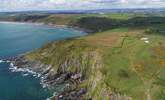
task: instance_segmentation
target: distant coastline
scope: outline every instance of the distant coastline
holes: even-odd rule
[[[41,22],[32,22],[26,21],[28,22],[16,21],[0,21],[0,23],[4,23],[17,24],[25,24],[38,25],[46,26],[56,28],[69,28],[80,32],[85,34],[89,34],[92,32],[89,30],[85,29],[74,26],[64,25],[52,24],[48,23],[48,24]]]

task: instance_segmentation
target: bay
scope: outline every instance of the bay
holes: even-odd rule
[[[84,36],[86,34],[83,32],[77,31],[73,29],[69,28],[53,27],[44,25],[40,25],[23,23],[22,23],[1,22],[0,23],[0,59],[4,59],[10,57],[25,53],[33,50],[39,48],[45,44],[49,42],[54,41],[80,36]],[[52,95],[52,92],[47,89],[42,88],[42,86],[39,79],[34,77],[31,75],[22,75],[22,73],[12,73],[9,69],[9,63],[0,62],[0,100],[44,100]]]

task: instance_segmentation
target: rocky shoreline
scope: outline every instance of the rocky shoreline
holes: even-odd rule
[[[25,58],[24,55],[18,55],[20,56],[12,57],[8,58],[1,61],[0,59],[0,62],[5,62],[10,63],[10,68],[11,72],[24,72],[23,76],[32,75],[33,77],[40,78],[40,84],[41,84],[43,88],[54,89],[57,85],[64,84],[64,86],[63,90],[58,93],[55,92],[51,98],[47,100],[59,100],[67,98],[67,99],[72,100],[82,99],[84,94],[86,94],[87,90],[83,88],[79,89],[77,87],[83,80],[83,78],[81,74],[80,73],[62,72],[55,72],[51,65],[46,65],[42,63],[39,61],[30,61]],[[9,21],[2,21],[0,22],[9,23],[20,23],[24,24],[29,23],[27,24],[41,25],[45,25],[53,27],[68,28],[74,29],[85,33],[89,33],[91,32],[90,30],[86,30],[75,26],[61,25],[57,25],[49,23],[48,24],[35,22],[31,22]]]
[[[83,78],[81,74],[79,73],[61,72],[55,72],[52,67],[51,65],[47,65],[40,63],[42,62],[36,61],[30,61],[26,59],[22,54],[21,56],[13,57],[4,60],[0,60],[6,62],[10,62],[10,67],[9,69],[13,72],[26,72],[25,76],[29,74],[33,75],[35,77],[40,78],[43,88],[53,89],[58,85],[63,84],[64,86],[63,90],[62,90],[58,93],[55,92],[52,97],[51,97],[46,100],[62,100],[66,99],[73,100],[81,100],[83,99],[83,95],[86,94],[87,90],[83,88],[78,89],[77,87],[83,80]]]

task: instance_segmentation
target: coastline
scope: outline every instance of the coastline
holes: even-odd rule
[[[12,73],[16,73],[19,72],[21,76],[22,75],[24,77],[29,76],[29,75],[35,78],[36,78],[40,79],[40,83],[43,89],[44,88],[48,88],[46,89],[51,90],[51,86],[45,82],[47,82],[46,77],[47,79],[47,77],[46,73],[44,76],[43,73],[35,71],[32,69],[30,69],[34,67],[25,68],[27,67],[24,68],[19,66],[18,67],[15,63],[17,62],[13,60],[16,60],[17,57],[11,57],[13,58],[5,59],[0,59],[0,64],[3,63],[8,63],[9,64],[9,68],[8,68]],[[51,97],[52,99],[55,95],[56,96],[54,92],[53,95],[50,97],[46,98],[46,100],[51,100]]]
[[[40,79],[40,83],[44,89],[45,88],[52,89],[54,86],[65,82],[65,80],[75,80],[74,78],[78,76],[78,78],[82,76],[78,74],[72,73],[65,72],[67,73],[57,73],[52,70],[52,66],[42,64],[42,63],[37,61],[35,62],[31,62],[24,58],[24,54],[25,55],[29,52],[22,54],[21,54],[15,57],[12,57],[5,59],[0,60],[0,63],[9,63],[10,65],[9,70],[12,72],[24,72],[23,76],[32,75],[32,76]],[[19,24],[27,24],[40,25],[44,25],[52,27],[65,28],[69,28],[73,29],[77,31],[83,32],[84,34],[86,33],[88,36],[88,33],[84,32],[85,31],[76,30],[79,28],[69,27],[66,25],[61,25],[47,24],[41,23],[25,22],[7,21],[0,21],[0,23],[4,23]],[[66,83],[68,84],[65,84],[65,89],[59,93],[54,93],[52,97],[51,97],[46,100],[51,100],[51,98],[60,98],[62,97],[61,94],[66,95],[70,95],[68,91],[71,91],[73,87],[76,89],[75,86],[70,85],[70,83]],[[85,89],[82,89],[78,90],[73,90],[80,93],[79,94],[75,94],[74,97],[77,97],[81,95],[86,93],[86,91]],[[36,66],[35,67],[35,68],[32,67]]]
[[[63,25],[54,24],[48,23],[47,24],[43,22],[32,22],[26,21],[28,22],[24,21],[25,22],[21,21],[1,21],[0,19],[0,23],[4,23],[17,24],[26,24],[35,25],[39,25],[46,26],[54,28],[66,28],[75,30],[88,35],[92,33],[94,33],[90,30],[89,30],[81,28],[75,26]]]
[[[25,76],[32,75],[33,77],[38,78],[40,79],[40,83],[42,86],[42,88],[46,88],[50,90],[54,90],[55,87],[59,85],[63,84],[63,89],[60,90],[62,91],[56,91],[52,94],[53,95],[45,100],[59,100],[61,98],[67,98],[69,96],[71,98],[81,98],[82,100],[82,95],[86,94],[87,90],[84,88],[78,89],[77,91],[77,85],[80,83],[74,83],[81,79],[82,75],[78,73],[65,72],[61,73],[62,72],[56,72],[54,71],[52,66],[50,65],[46,65],[41,62],[37,61],[30,61],[25,58],[24,55],[22,55],[20,56],[12,57],[7,59],[1,60],[0,59],[0,63],[9,63],[10,65],[9,70],[12,72],[21,72],[25,73],[21,75]],[[74,93],[76,94],[71,94]]]

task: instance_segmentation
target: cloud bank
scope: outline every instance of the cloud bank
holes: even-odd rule
[[[105,9],[122,8],[156,8],[165,7],[165,0],[0,0],[0,11],[12,11],[29,10],[67,10],[86,9]]]

